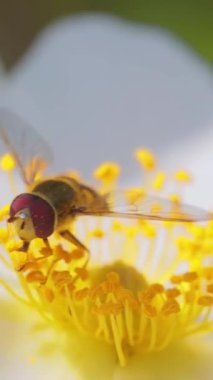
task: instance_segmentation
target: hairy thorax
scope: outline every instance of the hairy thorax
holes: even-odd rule
[[[86,212],[98,212],[101,210],[108,210],[108,206],[105,197],[100,195],[93,189],[71,178],[67,177],[55,177],[38,182],[33,185],[30,190],[34,193],[40,195],[46,199],[54,208],[56,213],[57,219],[57,227],[59,228],[68,222],[71,222],[79,212],[85,211]]]

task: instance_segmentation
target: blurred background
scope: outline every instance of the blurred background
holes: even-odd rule
[[[205,207],[213,207],[213,181],[212,177],[213,155],[213,80],[212,70],[213,56],[213,4],[212,0],[59,0],[8,0],[0,3],[0,106],[7,106],[28,121],[51,144],[55,157],[53,172],[76,168],[89,181],[93,169],[103,161],[113,160],[122,165],[122,184],[138,184],[139,178],[138,164],[133,160],[133,150],[141,146],[151,148],[158,158],[161,167],[171,173],[180,168],[188,169],[196,179],[186,192],[185,197],[187,202]],[[47,378],[42,369],[32,374],[31,367],[20,368],[22,361],[17,355],[13,362],[13,370],[17,369],[16,379],[23,378],[23,372],[32,379]],[[12,379],[9,370],[12,360],[5,361],[5,356],[1,355],[1,378]],[[5,183],[1,180],[1,198],[5,201],[6,191]],[[11,330],[12,338],[19,332]],[[2,333],[9,330],[3,326]],[[58,379],[61,375],[56,374],[54,378]]]
[[[198,181],[189,194],[189,200],[208,207],[213,206],[211,172],[213,140],[213,79],[212,74],[213,50],[212,46],[213,34],[212,18],[213,10],[213,1],[188,0],[170,1],[166,0],[132,1],[131,6],[128,1],[77,1],[22,0],[18,2],[11,0],[0,4],[0,105],[8,107],[19,114],[38,130],[53,148],[55,156],[53,171],[72,169],[80,171],[85,178],[89,180],[92,170],[104,160],[114,160],[123,166],[122,183],[136,183],[138,174],[138,169],[132,157],[133,150],[141,145],[150,148],[157,154],[163,168],[174,170],[183,166],[193,172]]]

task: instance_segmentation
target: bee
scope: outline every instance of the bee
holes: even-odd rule
[[[171,201],[158,198],[158,203],[161,207],[161,211],[150,211],[150,206],[156,199],[148,195],[143,202],[131,204],[127,205],[125,202],[120,204],[111,204],[106,195],[103,195],[91,187],[75,179],[68,176],[60,175],[36,180],[37,174],[43,170],[45,166],[51,163],[53,156],[51,149],[38,133],[26,123],[17,115],[5,109],[0,109],[0,139],[2,140],[15,161],[20,174],[26,186],[26,192],[17,195],[11,202],[10,207],[8,222],[14,225],[16,233],[23,243],[21,250],[27,251],[30,242],[36,238],[41,238],[49,246],[48,238],[56,231],[64,238],[71,242],[77,247],[88,251],[87,247],[69,230],[72,223],[76,218],[84,215],[156,220],[159,221],[190,222],[210,219],[209,213],[196,207],[185,205],[171,210]]]

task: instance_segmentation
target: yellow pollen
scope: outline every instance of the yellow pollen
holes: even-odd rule
[[[71,252],[71,256],[72,260],[75,260],[80,259],[84,257],[85,253],[82,249],[75,249]]]
[[[166,290],[166,294],[168,298],[174,298],[178,297],[181,293],[179,289],[175,288],[171,288]]]
[[[120,173],[120,168],[116,163],[110,162],[106,162],[97,168],[94,172],[94,177],[99,180],[105,183],[113,183],[118,177]]]
[[[75,291],[75,295],[74,293],[75,300],[80,301],[88,297],[89,296],[89,292],[90,292],[89,288],[85,288]]]
[[[139,162],[144,169],[148,171],[154,170],[156,167],[156,161],[154,156],[152,152],[146,149],[139,149],[135,151],[135,157]]]
[[[73,257],[73,251],[72,254],[71,254],[65,250],[59,245],[58,244],[55,248],[55,257],[59,259],[63,260],[67,263],[70,263]]]
[[[191,175],[186,171],[184,170],[178,170],[180,171],[176,171],[176,173],[174,175],[175,179],[180,182],[190,182],[192,179]]]
[[[155,307],[147,303],[144,303],[143,308],[145,315],[150,318],[153,318],[157,316],[157,311]]]
[[[10,206],[9,205],[5,205],[4,207],[0,209],[0,221],[2,221],[6,219],[7,218],[9,214],[9,210]]]
[[[209,306],[213,305],[213,296],[205,295],[206,296],[201,296],[198,300],[198,304],[202,306]]]
[[[91,237],[100,239],[104,237],[105,234],[103,230],[98,228],[93,230],[90,232],[90,235]]]
[[[86,280],[88,276],[88,273],[86,269],[84,268],[76,268],[75,271],[82,280]]]
[[[180,284],[181,283],[183,278],[182,275],[173,275],[171,278],[171,282],[174,284]]]
[[[168,316],[168,315],[180,312],[180,307],[177,301],[173,299],[168,299],[163,306],[161,311],[163,315]]]
[[[171,277],[171,282],[175,284],[178,284],[182,282],[193,282],[198,279],[198,275],[197,272],[187,272],[185,273],[184,273],[180,275],[175,275]]]
[[[0,242],[2,243],[6,243],[8,239],[9,235],[8,234],[8,230],[5,228],[0,228]]]
[[[2,169],[2,170],[7,171],[11,171],[15,168],[16,164],[14,159],[12,155],[7,153],[3,156],[2,157],[0,161],[0,165]]]
[[[192,282],[196,280],[197,280],[198,276],[199,275],[195,272],[188,272],[184,274],[183,275],[182,277],[183,281],[188,282]]]
[[[8,249],[6,250],[10,252],[15,251],[21,248],[23,244],[19,239],[19,241],[17,240],[8,240],[6,243],[5,248]]]
[[[29,272],[31,273],[27,274],[26,279],[28,282],[36,282],[41,283],[45,281],[45,277],[42,272],[38,271],[33,271],[35,272]]]
[[[149,287],[149,292],[154,295],[163,293],[165,289],[164,288],[162,284],[154,283],[156,284],[151,284]]]
[[[55,296],[54,295],[53,291],[49,288],[46,286],[42,286],[39,288],[39,292],[41,296],[44,300],[48,302],[52,302],[53,301]]]
[[[15,269],[18,271],[22,269],[26,263],[28,259],[27,253],[19,251],[13,251],[10,253],[11,259]]]
[[[33,251],[37,251],[38,249],[38,251],[44,248],[45,247],[43,242],[42,239],[38,238],[36,238],[32,241],[31,241],[30,245]]]
[[[166,175],[164,172],[160,171],[160,173],[159,171],[154,179],[152,186],[154,190],[161,190],[163,187],[165,183]]]

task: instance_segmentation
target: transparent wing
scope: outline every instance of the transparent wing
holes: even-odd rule
[[[108,201],[108,206],[105,208],[99,209],[96,207],[94,212],[94,209],[89,209],[88,207],[82,208],[81,213],[82,214],[88,215],[105,216],[123,218],[129,218],[149,220],[163,221],[184,222],[193,222],[209,220],[213,218],[213,215],[209,212],[197,207],[175,201],[170,201],[169,199],[152,196],[153,195],[144,196],[141,201],[137,201],[130,203],[125,200],[125,196],[123,196],[123,202],[120,192],[118,197],[115,196],[114,202]]]
[[[53,155],[48,145],[37,132],[17,115],[4,108],[0,108],[0,138],[3,143],[15,160],[21,175],[25,183],[29,184],[33,182],[37,173],[44,170],[44,168],[53,160]],[[0,147],[0,152],[2,151],[2,147]]]

